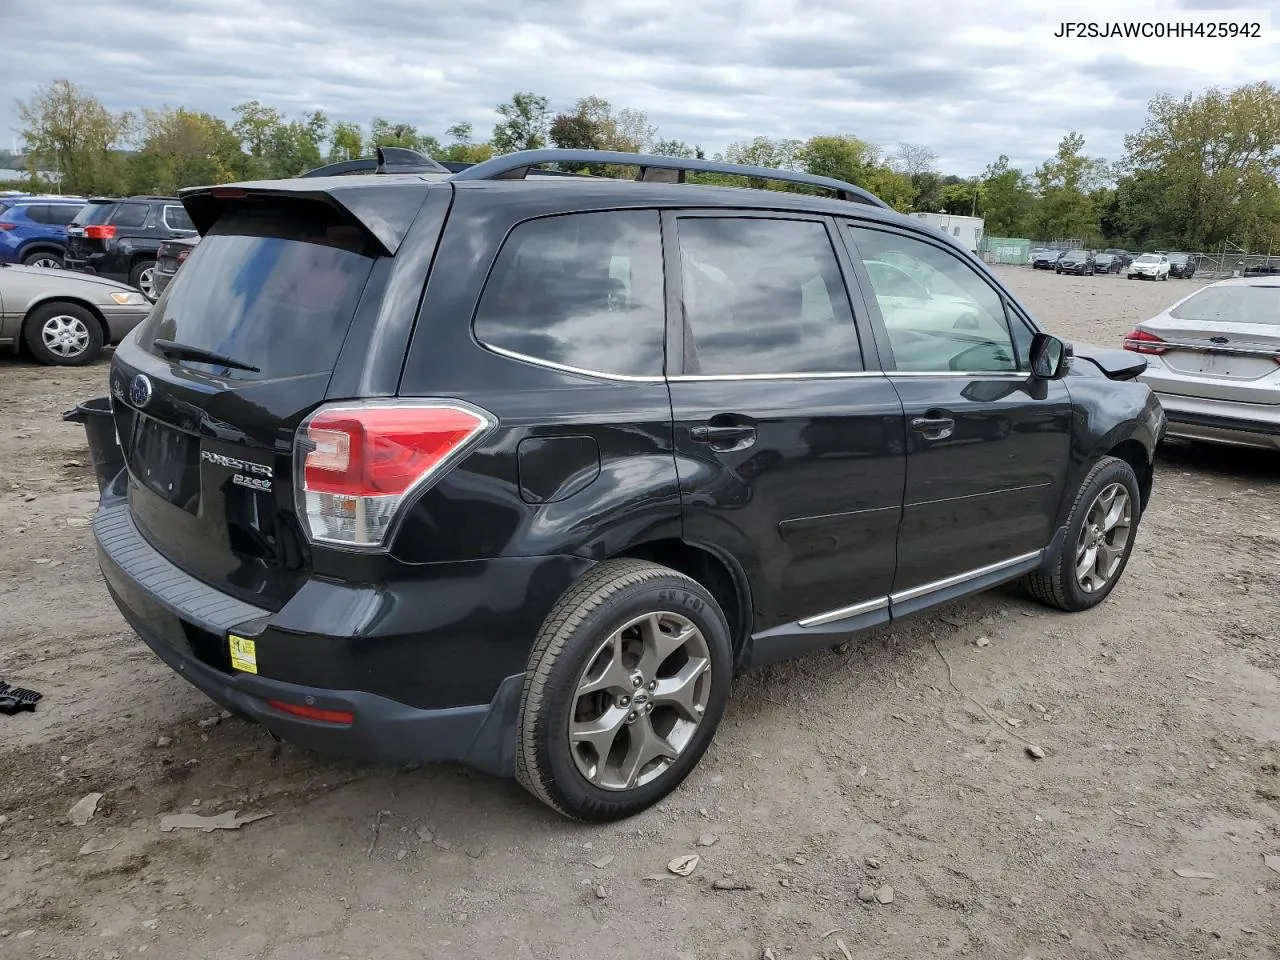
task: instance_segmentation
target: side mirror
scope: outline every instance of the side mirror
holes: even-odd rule
[[[1071,354],[1070,348],[1060,339],[1049,334],[1037,333],[1033,338],[1030,350],[1030,363],[1032,375],[1038,379],[1051,380],[1061,379],[1065,375],[1068,359]]]

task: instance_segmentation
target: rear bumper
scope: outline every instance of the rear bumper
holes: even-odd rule
[[[279,738],[323,754],[382,763],[457,761],[495,775],[512,775],[515,769],[515,734],[524,673],[511,674],[501,682],[489,702],[436,709],[418,708],[378,694],[358,690],[323,688],[219,668],[211,648],[225,646],[227,632],[260,637],[276,615],[221,592],[193,578],[168,561],[144,539],[130,517],[126,501],[120,494],[126,474],[122,473],[107,491],[92,524],[99,562],[111,596],[131,626],[156,655],[216,703],[259,722]],[[354,714],[351,724],[338,724],[297,717],[269,705],[271,701]],[[300,638],[322,647],[322,638]]]
[[[1215,400],[1163,393],[1157,391],[1156,395],[1168,417],[1167,437],[1190,439],[1264,449],[1280,449],[1280,405],[1264,405]]]
[[[91,253],[77,257],[69,253],[64,258],[64,268],[72,271],[94,275],[124,283],[128,283],[129,277],[128,267],[119,263],[117,258],[104,253]]]

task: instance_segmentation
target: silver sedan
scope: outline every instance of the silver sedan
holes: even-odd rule
[[[136,289],[113,281],[68,271],[0,264],[0,346],[29,351],[36,360],[47,364],[73,366],[88,364],[98,356],[105,345],[118,343],[148,315],[152,303]]]
[[[1280,276],[1223,280],[1202,288],[1139,325],[1125,338],[1124,348],[1147,356],[1148,367],[1141,377],[1157,395],[1169,419],[1167,436],[1261,448],[1280,449]]]

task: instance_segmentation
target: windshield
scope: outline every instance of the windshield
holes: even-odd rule
[[[1136,263],[1158,263],[1160,258],[1155,255],[1151,254],[1143,254],[1137,258]]]
[[[1180,320],[1280,325],[1280,285],[1235,285],[1207,287],[1169,311],[1170,316]]]
[[[1066,256],[1072,258],[1086,258],[1088,255],[1086,251],[1082,250],[1073,250],[1068,252]]]
[[[243,379],[272,379],[332,370],[375,260],[361,232],[323,204],[295,201],[287,204],[238,209],[220,218],[197,246],[142,325],[138,343],[153,354],[155,339],[171,340],[254,364],[261,372],[232,371],[225,376]],[[208,365],[184,361],[202,369]]]
[[[1167,256],[1169,261],[1175,263],[1184,263],[1188,260],[1188,256],[1185,254],[1171,254]]]

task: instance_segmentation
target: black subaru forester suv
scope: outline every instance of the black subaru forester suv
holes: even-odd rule
[[[679,784],[709,746],[737,672],[838,643],[849,634],[1021,577],[1036,599],[1071,612],[1101,603],[1121,576],[1152,488],[1152,458],[1165,421],[1132,353],[1072,348],[1041,331],[1015,297],[963,247],[842,181],[702,161],[577,151],[540,151],[501,157],[446,176],[326,176],[191,189],[181,198],[203,238],[143,326],[116,351],[109,374],[115,421],[127,466],[106,489],[93,524],[103,575],[124,616],[155,653],[218,703],[305,747],[386,762],[453,760],[519,781],[562,814],[589,820],[618,819],[648,807]],[[835,197],[687,183],[711,172],[790,181]],[[632,164],[637,180],[525,176],[543,165]]]

